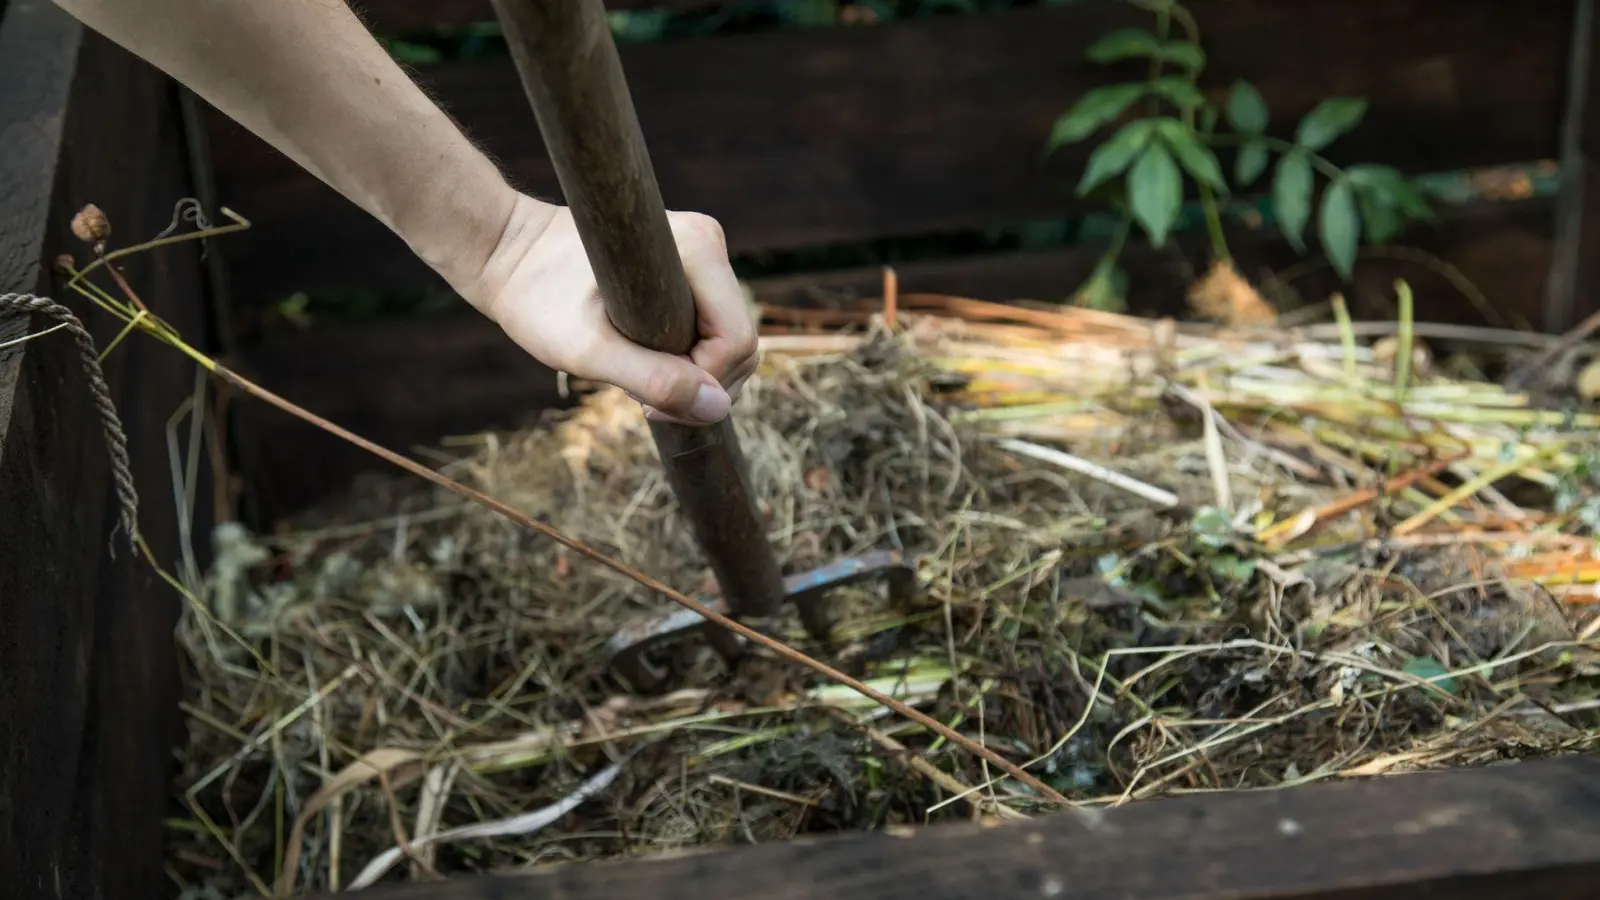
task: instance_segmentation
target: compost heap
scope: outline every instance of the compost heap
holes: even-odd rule
[[[1186,791],[1263,787],[1589,749],[1596,744],[1592,526],[1597,519],[1594,414],[1544,411],[1488,382],[1445,376],[1404,331],[1398,351],[1324,333],[1180,326],[1086,311],[1036,312],[939,299],[861,332],[768,336],[764,366],[741,400],[736,421],[769,535],[787,573],[884,546],[917,558],[921,592],[909,608],[890,608],[871,584],[834,594],[844,666],[1020,763],[1074,800],[1100,805]],[[970,817],[1010,817],[1040,809],[1026,790],[944,741],[801,667],[759,654],[731,669],[697,640],[668,652],[668,690],[641,696],[608,672],[603,645],[617,628],[671,604],[630,580],[443,491],[404,477],[371,481],[295,528],[267,537],[224,526],[205,598],[184,619],[189,725],[173,875],[193,897],[340,889],[373,882]],[[479,437],[443,471],[679,589],[707,594],[715,585],[677,510],[636,403],[607,388],[552,425]],[[784,637],[818,653],[795,623]]]

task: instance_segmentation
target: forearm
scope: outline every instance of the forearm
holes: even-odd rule
[[[425,261],[459,289],[476,278],[512,215],[518,196],[496,168],[386,54],[342,0],[56,0],[71,15],[162,70],[307,169],[395,231]]]

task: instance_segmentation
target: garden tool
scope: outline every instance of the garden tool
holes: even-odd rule
[[[494,7],[612,323],[628,339],[659,352],[686,355],[697,341],[695,306],[601,0],[493,0]],[[731,416],[708,428],[651,420],[650,429],[669,484],[711,568],[721,594],[718,610],[755,629],[776,616],[787,602],[795,605],[808,632],[817,640],[828,642],[831,625],[821,597],[830,588],[875,577],[887,578],[892,600],[903,599],[913,586],[913,570],[895,553],[874,553],[784,579],[754,500]],[[635,686],[647,690],[659,680],[643,658],[646,650],[666,640],[702,630],[708,623],[696,612],[686,609],[622,630],[611,643],[612,660]],[[739,653],[743,639],[721,627],[703,630],[715,647],[730,659]]]

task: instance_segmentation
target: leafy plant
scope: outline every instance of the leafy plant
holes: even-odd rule
[[[1104,34],[1087,49],[1087,59],[1104,65],[1142,59],[1149,67],[1142,81],[1107,85],[1087,91],[1055,123],[1047,145],[1047,153],[1105,130],[1110,134],[1091,152],[1076,190],[1079,197],[1103,199],[1120,210],[1124,226],[1136,222],[1154,247],[1164,246],[1178,222],[1187,178],[1197,189],[1216,262],[1230,261],[1217,199],[1259,184],[1271,169],[1269,192],[1278,227],[1297,252],[1307,253],[1306,231],[1314,225],[1321,249],[1344,281],[1350,278],[1361,241],[1384,244],[1397,236],[1408,222],[1434,218],[1422,191],[1393,167],[1367,164],[1338,168],[1320,153],[1359,125],[1367,112],[1366,100],[1344,97],[1325,99],[1296,124],[1292,141],[1269,135],[1270,112],[1258,88],[1244,80],[1235,82],[1222,105],[1214,104],[1196,84],[1207,62],[1193,14],[1174,0],[1128,0],[1155,15],[1155,29],[1127,28]],[[1121,228],[1084,289],[1089,295],[1104,291],[1117,272],[1115,264],[1128,229]],[[1215,152],[1222,147],[1236,148],[1230,183]],[[1318,174],[1325,180],[1319,205],[1313,209]],[[1174,23],[1181,27],[1184,37],[1171,37]],[[1142,104],[1143,114],[1129,119],[1128,113]]]

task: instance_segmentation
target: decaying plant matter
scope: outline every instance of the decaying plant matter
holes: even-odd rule
[[[894,329],[767,335],[767,365],[746,391],[739,427],[772,541],[790,570],[889,543],[920,557],[924,599],[912,609],[888,609],[871,593],[841,594],[842,664],[1090,806],[1186,791],[1262,787],[1593,748],[1596,622],[1586,604],[1591,573],[1593,414],[1542,410],[1491,384],[1410,371],[1418,330],[1400,322],[1400,351],[1376,353],[1347,321],[1315,334],[1180,326],[1085,311],[1035,312],[945,298],[898,297]],[[193,836],[173,870],[188,886],[232,892],[275,882],[286,892],[399,877],[624,855],[965,816],[1013,816],[1038,798],[948,742],[782,660],[759,655],[731,671],[703,646],[688,644],[672,658],[674,684],[661,696],[630,695],[605,668],[601,645],[618,625],[661,606],[646,590],[478,508],[409,480],[376,479],[270,537],[225,527],[208,591],[212,613],[245,640],[241,647],[199,613],[184,622],[192,695],[184,788]],[[635,404],[601,389],[548,427],[479,437],[445,472],[691,594],[714,588],[664,484]],[[797,625],[787,637],[810,652]]]
[[[1025,816],[1056,791],[1090,808],[1178,792],[1261,788],[1596,747],[1595,525],[1600,522],[1595,412],[1538,406],[1425,345],[1453,330],[1412,323],[1410,290],[1399,284],[1399,323],[1332,322],[1299,330],[1222,328],[893,293],[878,313],[767,310],[801,328],[769,328],[766,366],[747,388],[738,427],[774,546],[794,571],[875,546],[897,546],[920,560],[921,600],[891,609],[870,593],[842,591],[836,664],[866,681],[851,688],[788,652],[758,652],[731,669],[701,644],[681,646],[667,693],[631,694],[604,665],[603,642],[673,592],[704,593],[715,586],[678,514],[637,407],[614,389],[590,390],[580,409],[527,432],[479,435],[433,479],[377,478],[270,536],[223,524],[206,577],[169,581],[192,600],[178,635],[186,658],[188,732],[170,872],[189,898],[340,889],[374,882],[939,820]],[[118,279],[102,238],[90,233],[98,259],[82,269],[63,259],[70,285],[128,323],[230,378],[173,332]],[[129,298],[122,302],[87,277],[103,266]],[[994,759],[1044,784],[1041,789],[1005,776]],[[899,719],[874,694],[918,709]],[[797,626],[781,637],[819,656]],[[818,322],[864,328],[816,333]]]

